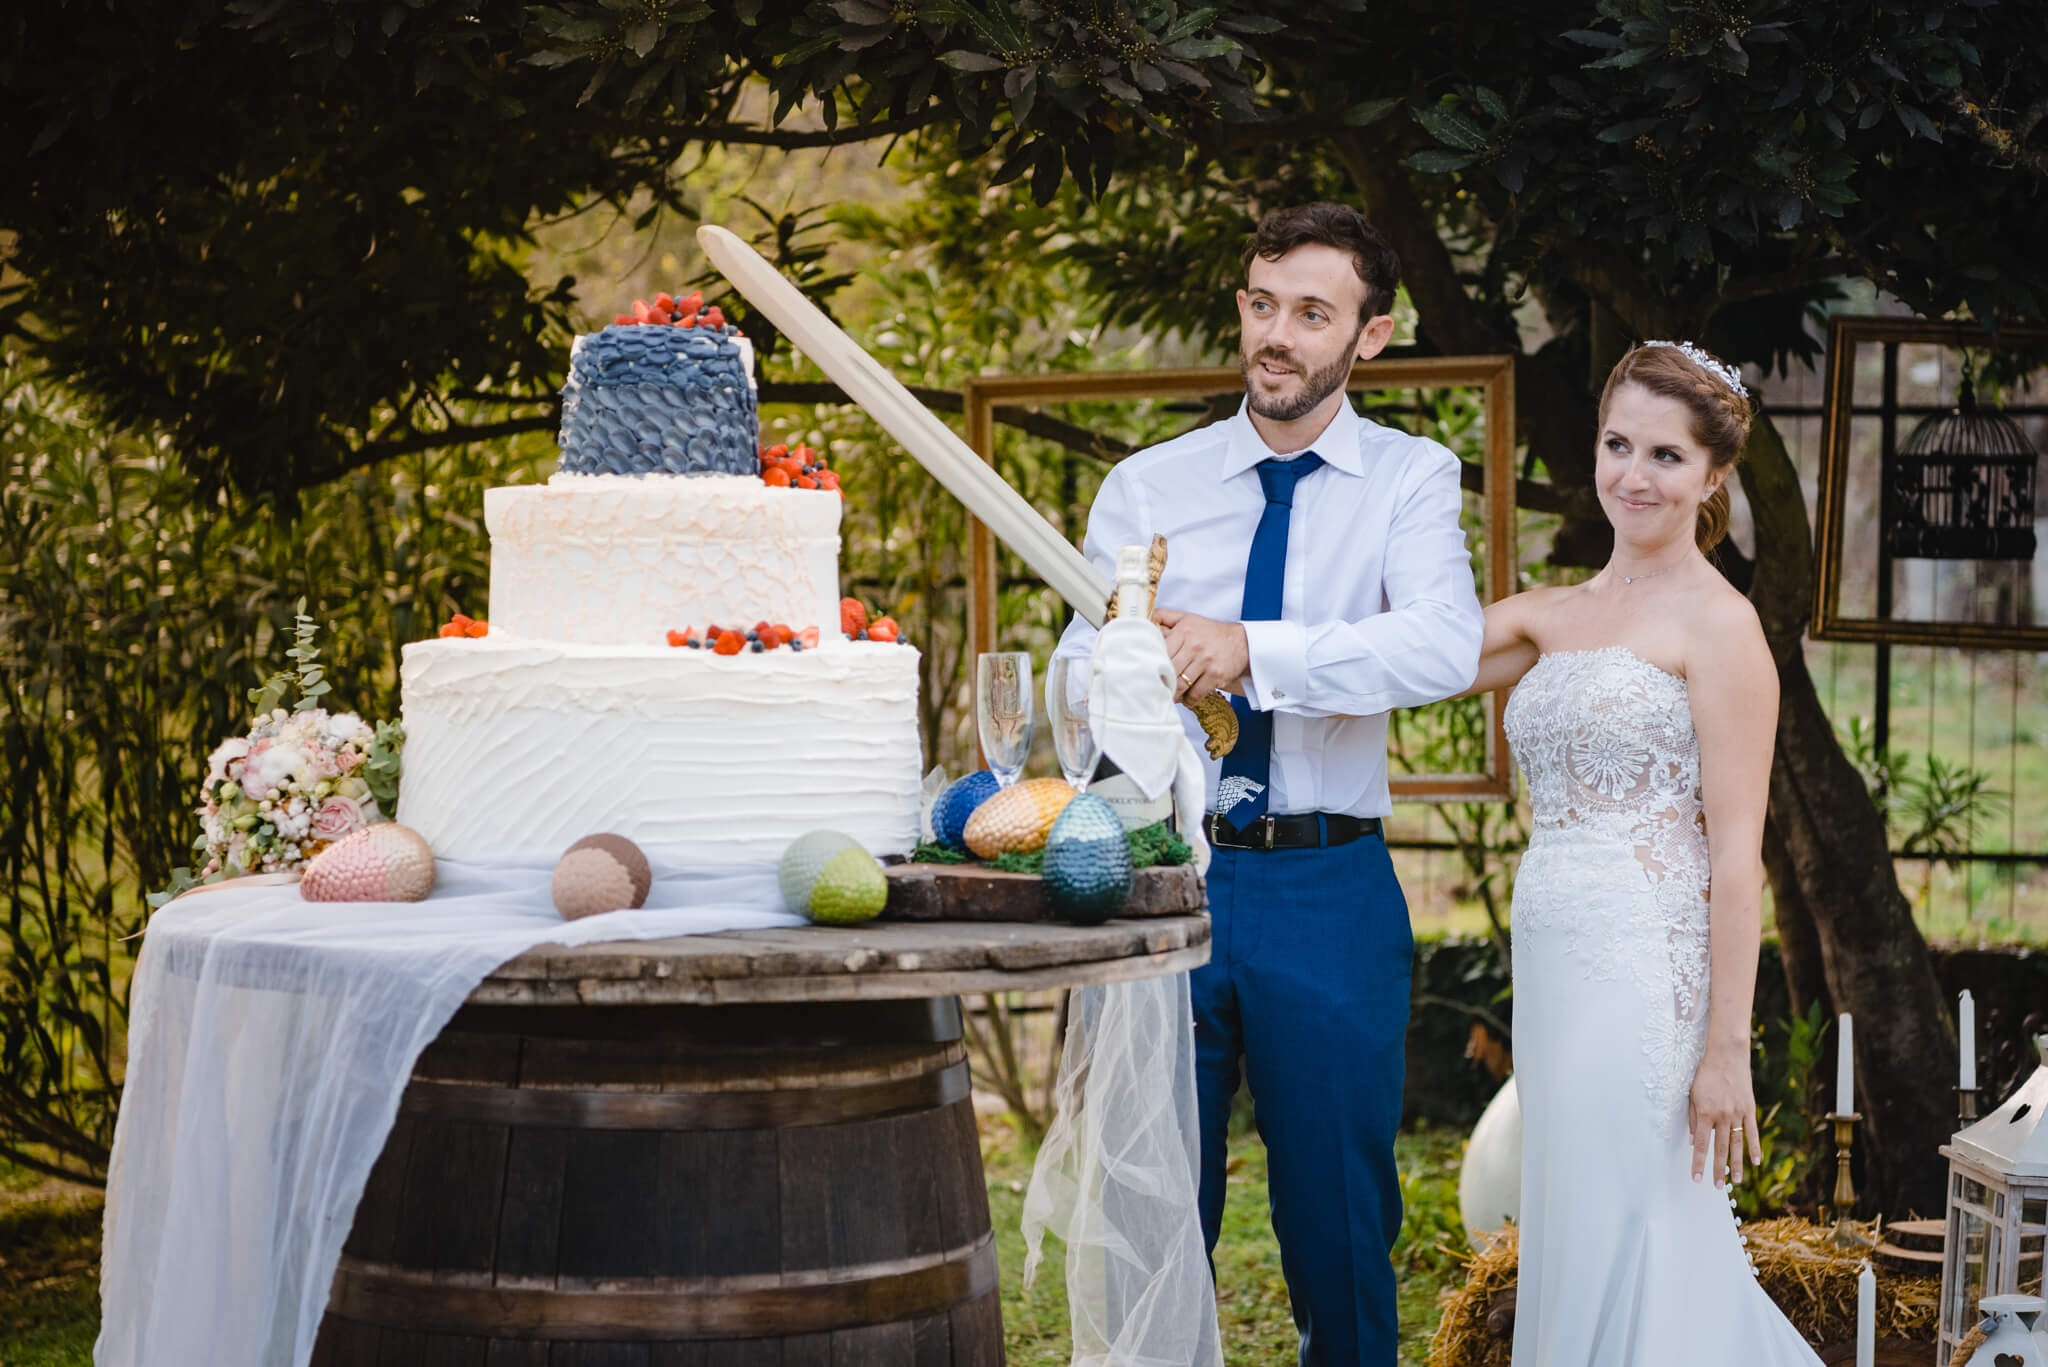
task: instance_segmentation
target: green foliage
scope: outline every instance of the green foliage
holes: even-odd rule
[[[51,5],[11,13],[0,57],[0,135],[21,163],[0,187],[14,283],[0,293],[0,335],[19,335],[117,426],[166,432],[205,486],[283,495],[423,447],[552,428],[571,326],[572,278],[529,284],[523,273],[535,225],[598,210],[643,228],[696,202],[681,159],[692,146],[725,141],[803,146],[902,134],[946,122],[977,149],[1002,144],[1000,175],[1029,175],[1042,196],[1069,174],[1095,187],[1107,181],[1122,123],[1185,134],[1220,117],[1250,118],[1261,70],[1246,44],[1277,21],[1254,10],[1185,9],[1169,0],[1067,7],[764,0],[649,6],[586,0],[481,6],[206,0],[133,12]],[[768,118],[740,112],[750,81],[768,87]],[[780,127],[799,105],[817,110],[825,130]]]
[[[1808,1112],[1808,1101],[1828,1022],[1822,1005],[1814,1002],[1803,1015],[1790,1015],[1782,1024],[1782,1045],[1774,1050],[1762,1028],[1755,1032],[1752,1067],[1759,1122],[1758,1144],[1763,1158],[1733,1191],[1742,1219],[1782,1215],[1808,1194],[1817,1175],[1832,1156],[1832,1142]]]
[[[1662,290],[1674,306],[1665,313],[1688,331],[1736,301],[1814,295],[1833,275],[1871,278],[1931,316],[1966,304],[1979,318],[2038,316],[2047,297],[2039,256],[2026,248],[2043,226],[2040,198],[2010,184],[2012,153],[1990,135],[2040,94],[2042,33],[2032,7],[2016,4],[1839,6],[1763,0],[1737,7],[1661,0],[1601,0],[1590,24],[1563,22],[1559,6],[1519,55],[1498,54],[1411,114],[1430,142],[1407,159],[1415,171],[1451,176],[1485,208],[1497,252],[1518,272],[1546,260],[1613,302],[1638,326],[1653,326],[1633,296]],[[1803,353],[1795,310],[1776,314],[1767,335],[1749,335],[1735,317],[1712,339],[1723,352],[1750,361]]]
[[[304,711],[322,705],[319,700],[331,690],[317,661],[319,653],[317,646],[318,624],[305,614],[306,601],[302,596],[294,607],[294,644],[286,653],[287,658],[296,662],[296,667],[281,670],[270,675],[257,687],[250,689],[247,695],[255,716],[261,717],[281,708],[296,686],[298,698],[293,711]]]
[[[1444,1283],[1454,1283],[1472,1252],[1464,1226],[1458,1198],[1457,1176],[1462,1164],[1462,1146],[1454,1148],[1443,1141],[1461,1138],[1459,1131],[1435,1132],[1420,1126],[1414,1143],[1397,1148],[1397,1169],[1403,1218],[1395,1249],[1396,1269],[1404,1277],[1420,1276]]]
[[[302,652],[289,682],[329,686],[367,716],[396,716],[398,645],[430,634],[439,619],[484,600],[487,549],[478,522],[484,488],[530,475],[530,459],[504,447],[417,454],[315,490],[297,524],[205,494],[161,438],[109,437],[82,407],[17,361],[0,366],[0,731],[10,780],[0,794],[0,891],[0,1158],[73,1180],[96,1181],[104,1164],[121,1074],[133,935],[146,917],[141,890],[166,887],[190,848],[203,759],[221,739],[248,729],[247,681],[263,675],[280,646],[310,651],[304,608],[333,625],[318,661]],[[379,733],[382,783],[396,775],[398,730]]]
[[[376,721],[363,775],[381,813],[392,819],[397,819],[405,731],[402,722],[388,719]]]
[[[1924,856],[1955,865],[1955,856],[1970,849],[1978,824],[2004,810],[2009,795],[1992,786],[1992,776],[1963,762],[1946,761],[1932,751],[1917,757],[1895,746],[1877,752],[1874,730],[1862,716],[1849,717],[1842,740],[1848,757],[1863,775],[1872,800],[1902,854]]]

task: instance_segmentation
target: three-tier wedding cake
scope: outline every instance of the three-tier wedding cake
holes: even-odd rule
[[[749,349],[729,327],[686,313],[692,322],[623,322],[576,341],[564,403],[559,470],[545,484],[489,489],[483,511],[492,542],[489,634],[417,641],[403,647],[402,690],[406,745],[402,816],[443,858],[555,855],[580,837],[605,830],[632,838],[660,865],[709,870],[772,862],[797,835],[824,827],[844,832],[877,854],[908,853],[919,830],[918,652],[901,644],[848,640],[840,632],[838,562],[841,494],[828,488],[772,487],[761,480]],[[745,632],[760,622],[817,628],[815,648],[764,641],[731,654],[669,643],[714,624]]]

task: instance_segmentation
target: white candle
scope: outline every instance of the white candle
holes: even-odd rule
[[[1855,1367],[1875,1367],[1875,1326],[1876,1294],[1874,1273],[1866,1261],[1861,1270],[1858,1279],[1855,1355]]]
[[[1836,1113],[1844,1116],[1855,1112],[1854,1098],[1853,1022],[1850,1014],[1842,1013],[1838,1023],[1837,1093]]]
[[[1977,1086],[1976,1063],[1976,1034],[1974,1000],[1970,990],[1965,989],[1960,993],[1958,1021],[1960,1064],[1959,1088],[1973,1091]]]

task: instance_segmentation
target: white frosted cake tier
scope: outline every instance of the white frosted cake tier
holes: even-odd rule
[[[750,627],[760,621],[836,633],[839,622],[838,562],[841,497],[837,492],[771,488],[752,476],[576,475],[558,473],[544,485],[497,487],[485,492],[485,517],[491,540],[489,617],[493,630],[535,640],[592,644],[665,645],[668,631],[723,626]]]
[[[485,639],[428,639],[403,647],[403,720],[406,732],[400,819],[423,836],[438,856],[463,859],[564,850],[582,836],[609,831],[637,841],[654,862],[671,867],[724,869],[775,862],[793,839],[816,828],[841,831],[878,855],[908,853],[918,841],[922,763],[918,720],[919,652],[905,645],[841,641],[818,650],[718,656],[707,650],[629,646],[594,647],[508,639],[495,626]]]

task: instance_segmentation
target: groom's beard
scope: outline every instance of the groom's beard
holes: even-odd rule
[[[1263,399],[1252,383],[1252,366],[1268,360],[1280,365],[1299,369],[1298,363],[1287,353],[1268,348],[1248,357],[1240,352],[1240,370],[1245,384],[1249,407],[1254,414],[1272,421],[1292,422],[1305,416],[1344,386],[1351,372],[1359,338],[1363,330],[1362,324],[1338,357],[1323,369],[1304,374],[1300,388],[1292,398]]]

